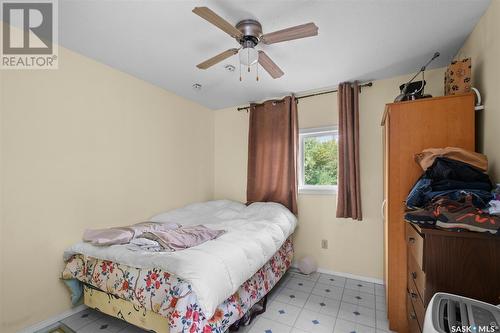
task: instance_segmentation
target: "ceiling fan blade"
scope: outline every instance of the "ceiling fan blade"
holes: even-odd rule
[[[288,28],[263,35],[262,39],[265,44],[271,44],[286,41],[308,37],[314,36],[318,35],[318,28],[313,22],[305,24],[296,26]]]
[[[284,73],[271,59],[264,51],[258,51],[259,55],[258,60],[259,63],[271,76],[274,79],[278,78],[284,75]]]
[[[216,26],[234,38],[241,38],[243,35],[241,31],[240,31],[231,24],[207,7],[196,7],[191,11]]]
[[[200,69],[206,69],[238,53],[238,49],[237,48],[233,48],[225,51],[201,63],[196,66]]]

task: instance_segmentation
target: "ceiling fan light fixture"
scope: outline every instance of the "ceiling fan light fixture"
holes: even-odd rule
[[[240,48],[239,54],[240,64],[247,66],[251,66],[256,64],[258,61],[258,51],[253,47],[245,47],[241,49]]]
[[[240,67],[239,65],[240,81],[242,81],[241,71],[242,65],[247,67],[248,72],[251,72],[251,66],[256,65],[256,80],[259,81],[259,65],[274,79],[282,77],[284,73],[271,59],[263,50],[256,51],[255,46],[262,44],[271,44],[289,41],[318,35],[318,27],[312,22],[287,28],[269,33],[263,34],[262,26],[256,19],[243,19],[234,26],[207,7],[195,7],[192,12],[199,16],[226,33],[237,41],[242,46],[239,48],[233,48],[220,53],[213,57],[195,66],[199,68],[205,70],[230,57],[239,53]]]

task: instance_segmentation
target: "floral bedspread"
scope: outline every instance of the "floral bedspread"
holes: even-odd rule
[[[284,274],[291,264],[293,256],[293,244],[289,237],[274,256],[230,297],[217,308],[212,318],[206,318],[198,304],[196,295],[192,290],[191,285],[182,279],[159,269],[142,269],[81,255],[75,255],[69,259],[63,272],[63,279],[75,279],[123,299],[131,302],[135,305],[157,313],[169,319],[170,333],[184,332],[195,333],[225,332],[232,323],[239,319],[275,285]]]

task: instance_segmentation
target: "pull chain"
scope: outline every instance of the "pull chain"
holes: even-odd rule
[[[259,67],[259,63],[257,61],[256,66],[256,81],[259,81],[259,70],[258,72]]]
[[[239,77],[240,83],[242,81],[241,68],[241,62],[239,65]]]

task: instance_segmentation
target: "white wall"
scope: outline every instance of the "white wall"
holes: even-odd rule
[[[386,102],[391,102],[398,93],[399,84],[408,80],[409,75],[374,82],[374,87],[364,88],[360,96],[360,145],[362,196],[364,221],[360,222],[335,217],[336,195],[299,195],[299,226],[295,236],[295,249],[298,258],[308,255],[312,255],[323,269],[383,279],[383,224],[381,216],[381,207],[383,195],[382,132],[380,122]],[[215,112],[215,197],[245,201],[247,156],[248,114],[244,112],[238,112],[235,107],[221,110]],[[328,126],[337,123],[337,102],[336,93],[300,100],[298,107],[300,128]],[[443,68],[427,72],[426,77],[428,84],[427,92],[437,96],[443,93]],[[329,249],[321,249],[321,239],[328,239]]]
[[[493,0],[490,6],[476,26],[457,56],[458,58],[468,57],[472,57],[472,82],[474,87],[478,88],[481,93],[484,100],[485,110],[478,112],[479,150],[488,156],[490,169],[489,172],[494,180],[500,181],[500,159],[499,138],[500,114],[500,42],[499,34],[500,32],[500,0]]]
[[[1,179],[2,252],[1,276],[2,332],[12,332],[55,315],[70,307],[69,294],[59,279],[63,266],[62,255],[65,248],[80,240],[84,229],[136,223],[148,219],[152,214],[192,202],[208,200],[213,197],[213,113],[207,109],[150,84],[64,49],[60,48],[58,70],[19,71],[0,71]]]

